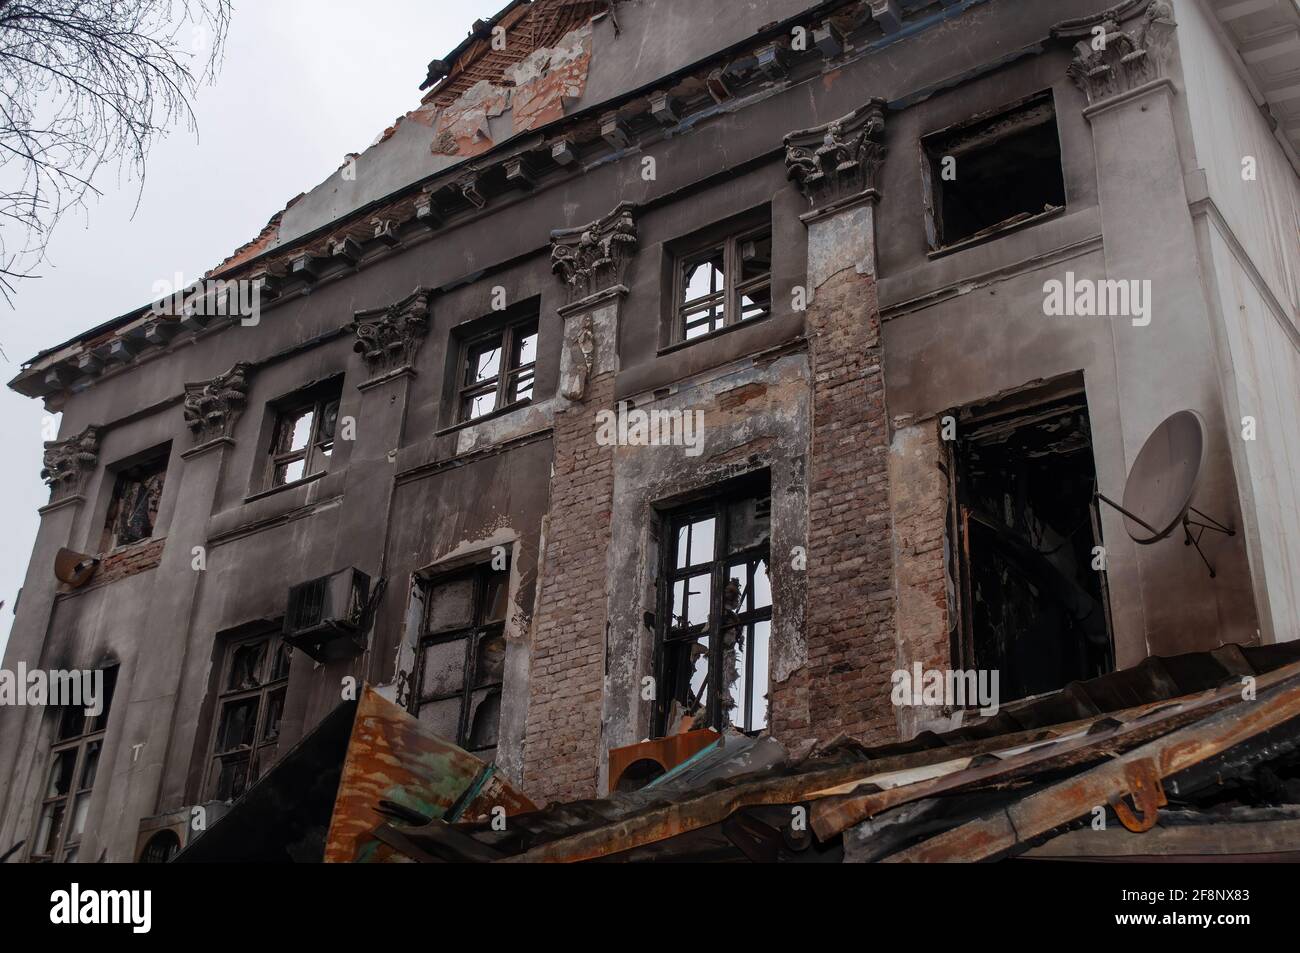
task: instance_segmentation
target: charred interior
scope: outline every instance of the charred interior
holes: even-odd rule
[[[1058,689],[1070,682],[1100,676],[1114,667],[1103,574],[1095,566],[1100,555],[1094,499],[1096,476],[1086,399],[1082,393],[1062,399],[969,420],[956,443],[957,517],[962,548],[963,654],[976,669],[1000,670],[1002,698],[1013,700]]]

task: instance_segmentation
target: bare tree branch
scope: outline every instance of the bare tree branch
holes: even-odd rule
[[[155,142],[180,120],[194,130],[192,100],[200,86],[214,79],[220,64],[231,17],[231,0],[0,0],[0,296],[11,304],[16,282],[33,276],[44,259],[50,236],[61,217],[99,193],[93,183],[104,166],[114,166],[138,180],[137,205],[143,188],[147,155]]]

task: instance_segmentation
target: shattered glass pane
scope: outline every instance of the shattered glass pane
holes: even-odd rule
[[[747,642],[745,629],[737,624],[723,627],[721,634],[721,683],[720,705],[723,726],[733,725],[745,731],[745,673]]]
[[[452,641],[436,643],[427,646],[423,651],[421,686],[421,697],[426,698],[460,692],[464,688],[466,639],[457,639]]]
[[[712,517],[695,523],[690,526],[689,552],[687,561],[679,565],[679,568],[702,565],[713,560],[715,553],[715,532],[716,520]]]
[[[300,459],[277,467],[273,483],[277,486],[284,485],[302,480],[305,476],[305,460]]]
[[[771,292],[769,284],[747,290],[742,296],[740,311],[740,320],[745,321],[753,320],[767,316],[771,309]]]
[[[502,345],[500,336],[491,341],[476,346],[470,349],[467,371],[466,385],[471,385],[488,381],[500,376]]]
[[[501,689],[490,689],[476,692],[471,697],[470,729],[466,747],[471,751],[487,748],[495,747],[497,743],[501,710]]]
[[[306,449],[311,439],[314,411],[308,410],[293,416],[288,424],[289,433],[288,444],[282,452],[288,452]]]
[[[73,780],[77,752],[75,748],[62,751],[55,755],[45,796],[47,798],[65,795],[70,792]]]
[[[751,549],[765,542],[770,534],[770,507],[759,505],[767,502],[751,498],[732,504],[727,508],[728,538],[728,553],[735,553]]]
[[[53,804],[46,805],[42,812],[33,852],[37,854],[46,855],[50,854],[54,849],[61,831],[66,805],[66,801],[60,801]]]
[[[257,687],[260,683],[260,674],[266,643],[258,642],[237,647],[233,652],[229,679],[227,686],[227,691],[246,690]]]
[[[522,327],[515,331],[515,352],[511,365],[513,369],[536,363],[537,353],[538,332],[534,326],[530,328]]]
[[[683,294],[680,304],[686,305],[705,297],[725,291],[725,258],[723,249],[719,247],[702,256],[687,260],[684,264]]]
[[[427,628],[428,632],[436,632],[469,626],[473,620],[474,579],[468,575],[433,585],[430,593]]]
[[[686,580],[679,580],[674,583],[673,600],[673,628],[691,627],[708,623],[711,605],[711,576],[703,573]]]
[[[506,651],[506,641],[503,634],[480,636],[476,652],[474,675],[474,687],[502,684],[503,680]]]
[[[78,790],[87,791],[93,787],[96,778],[102,743],[97,741],[87,744]]]
[[[252,746],[254,740],[259,704],[259,698],[251,698],[229,703],[224,706],[218,738],[217,751],[221,753]]]
[[[497,393],[495,390],[467,398],[466,402],[465,419],[472,420],[485,416],[496,410],[497,398]]]
[[[698,723],[703,721],[709,705],[709,637],[704,637],[689,645],[688,665],[690,673],[689,692],[683,703],[686,713],[695,715]]]

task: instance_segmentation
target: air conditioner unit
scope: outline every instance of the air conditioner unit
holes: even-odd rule
[[[349,568],[290,588],[283,630],[284,641],[320,662],[357,654],[364,649],[364,619],[370,588],[370,577],[354,568]]]
[[[231,807],[227,802],[212,801],[201,805],[187,807],[165,814],[142,819],[140,823],[134,860],[138,863],[161,863],[169,861],[174,855],[187,846],[220,818]]]

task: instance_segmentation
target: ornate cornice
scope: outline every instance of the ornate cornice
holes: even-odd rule
[[[41,476],[51,489],[51,502],[79,493],[88,475],[94,472],[98,464],[100,427],[92,425],[78,434],[60,441],[46,442]]]
[[[231,370],[208,381],[186,384],[183,408],[185,421],[193,436],[195,444],[203,444],[215,439],[232,437],[234,425],[242,412],[247,398],[248,378],[253,366],[247,362],[238,362]]]
[[[635,218],[635,203],[623,202],[602,219],[581,227],[552,231],[552,270],[564,282],[571,302],[578,301],[621,284],[627,265],[636,249],[638,239]]]
[[[386,307],[356,312],[351,327],[357,338],[353,349],[362,355],[372,378],[412,365],[429,328],[433,291],[420,286],[404,299]]]
[[[885,157],[884,134],[884,100],[874,99],[848,115],[821,126],[790,133],[784,138],[788,179],[795,181],[814,209],[832,204],[874,188],[877,173]]]
[[[1053,28],[1053,36],[1065,38],[1080,37],[1074,46],[1074,59],[1068,70],[1069,75],[1085,94],[1091,107],[1160,78],[1165,74],[1172,34],[1177,25],[1170,0],[1147,0],[1144,7],[1130,3],[1122,4],[1089,20],[1068,21]],[[1121,29],[1121,17],[1141,10],[1141,19],[1128,31]]]

